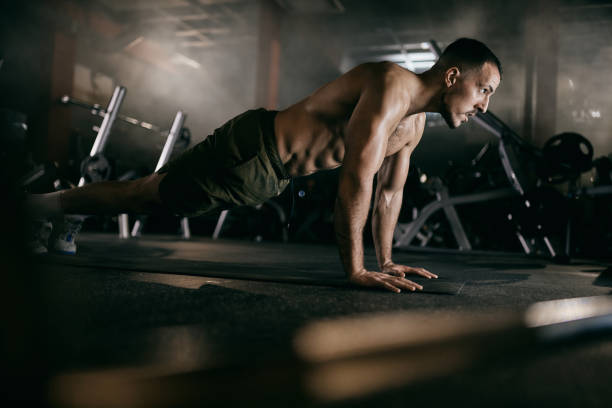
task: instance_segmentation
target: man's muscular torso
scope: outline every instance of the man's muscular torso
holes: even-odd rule
[[[289,174],[294,177],[307,175],[318,171],[336,168],[342,165],[344,159],[347,133],[346,128],[363,90],[374,81],[397,90],[397,104],[405,106],[408,113],[409,102],[401,91],[413,85],[416,75],[391,62],[363,64],[322,87],[301,101],[278,113],[275,120],[275,130],[279,154]],[[389,136],[386,147],[385,157],[393,155],[405,146],[413,147],[419,141],[420,133],[417,129],[422,129],[425,121],[425,113],[404,116]]]

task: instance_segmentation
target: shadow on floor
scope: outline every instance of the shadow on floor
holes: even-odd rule
[[[597,286],[608,287],[612,287],[612,267],[610,267],[605,270],[601,272],[593,282],[593,285]]]

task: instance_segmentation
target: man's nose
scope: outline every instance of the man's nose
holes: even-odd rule
[[[488,94],[485,99],[477,104],[476,107],[481,113],[486,113],[488,107],[489,101],[489,99]]]

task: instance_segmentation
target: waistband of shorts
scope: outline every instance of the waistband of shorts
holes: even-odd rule
[[[273,169],[279,179],[289,179],[291,178],[284,167],[277,148],[274,127],[274,120],[278,111],[272,110],[264,110],[263,111],[262,125],[263,139],[265,149]]]

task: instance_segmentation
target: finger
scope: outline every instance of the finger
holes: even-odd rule
[[[422,276],[426,277],[430,279],[433,278],[437,278],[437,275],[434,274],[426,270],[421,268],[420,273],[418,273]]]
[[[421,272],[425,273],[426,275],[423,276],[427,276],[431,278],[438,278],[438,276],[423,268],[417,268],[421,270]]]
[[[423,268],[411,268],[412,272],[415,274],[429,278],[429,279],[434,278],[438,278],[438,276],[430,272]]]
[[[409,286],[415,288],[413,289],[423,290],[423,287],[420,285],[414,282],[407,279],[402,279],[402,284]]]
[[[389,290],[394,292],[399,293],[401,292],[400,288],[397,287],[386,281],[382,280],[378,281],[381,285],[382,286]]]
[[[422,289],[423,288],[419,285],[411,281],[404,278],[400,278],[396,277],[398,278],[392,278],[391,282],[396,286],[409,290],[414,291],[418,289]]]

